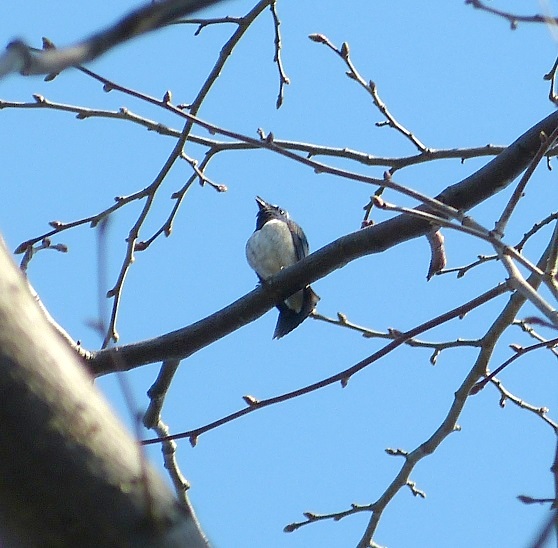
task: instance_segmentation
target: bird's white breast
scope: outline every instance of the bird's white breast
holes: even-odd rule
[[[277,273],[283,268],[290,266],[297,261],[293,240],[288,225],[284,222],[277,220],[270,220],[259,230],[253,233],[249,239],[246,246],[246,252],[247,260],[252,269],[262,278],[266,279]]]

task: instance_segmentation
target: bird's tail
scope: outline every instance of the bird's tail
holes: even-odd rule
[[[310,286],[306,286],[302,291],[303,292],[302,307],[300,311],[298,312],[288,307],[284,302],[276,306],[280,311],[273,338],[278,339],[289,333],[304,321],[313,311],[320,298],[312,289]]]

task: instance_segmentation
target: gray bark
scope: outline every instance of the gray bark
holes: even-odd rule
[[[28,290],[24,277],[13,263],[4,245],[0,242],[0,545],[5,546],[112,546],[170,546],[203,547],[208,545],[190,509],[180,506],[163,480],[146,461],[138,444],[121,424],[97,390],[76,354],[47,321]]]

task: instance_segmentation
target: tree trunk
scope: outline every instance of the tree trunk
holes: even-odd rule
[[[13,263],[4,245],[0,239],[0,545],[5,546],[112,546],[171,546],[204,547],[208,546],[191,510],[181,507],[168,487],[146,461],[138,444],[118,421],[95,387],[75,353],[47,321],[29,292],[24,277]]]

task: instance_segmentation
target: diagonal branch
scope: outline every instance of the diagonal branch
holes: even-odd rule
[[[372,504],[373,511],[365,532],[357,547],[362,548],[369,547],[384,511],[390,502],[403,486],[407,484],[412,471],[419,461],[432,454],[449,435],[456,429],[458,420],[474,386],[480,377],[486,374],[487,367],[497,342],[505,330],[511,325],[517,314],[527,300],[520,292],[514,292],[505,307],[495,320],[483,338],[483,342],[473,366],[455,393],[454,399],[446,416],[440,425],[430,437],[412,451],[405,454],[405,461],[396,476],[376,502]],[[527,281],[535,290],[539,287],[541,280],[532,274]],[[549,256],[548,247],[537,264],[543,271]]]
[[[380,253],[393,246],[425,234],[432,227],[428,221],[401,215],[342,237],[281,272],[269,281],[266,287],[259,287],[218,312],[189,326],[153,339],[98,352],[82,352],[93,374],[100,375],[111,372],[113,367],[112,352],[117,352],[124,369],[130,369],[172,357],[184,358],[254,320],[273,307],[275,303],[308,284],[328,275],[335,270],[360,257],[375,253]],[[436,199],[459,210],[468,210],[503,189],[527,167],[540,147],[540,132],[551,133],[558,124],[558,112],[554,112],[526,132],[503,152],[478,171],[460,182],[446,188]]]
[[[346,75],[357,82],[367,91],[372,98],[374,104],[387,120],[376,124],[378,127],[386,125],[393,128],[407,138],[419,151],[419,152],[428,156],[430,149],[425,145],[410,131],[397,121],[389,111],[386,104],[380,98],[375,82],[371,80],[366,81],[357,70],[350,57],[350,51],[348,43],[344,42],[340,48],[336,47],[324,34],[312,34],[308,36],[313,42],[321,43],[325,45],[339,56],[345,63],[348,69]]]
[[[25,75],[47,74],[58,73],[69,67],[89,62],[114,47],[135,37],[157,29],[172,22],[177,18],[189,15],[222,0],[167,0],[160,2],[151,2],[140,8],[131,12],[113,25],[95,34],[73,46],[59,49],[46,49],[42,51],[34,50],[20,40],[13,41],[8,45],[4,54],[0,56],[0,78],[15,71]]]
[[[474,8],[479,9],[503,18],[509,22],[512,30],[516,29],[519,22],[534,23],[542,23],[550,25],[558,25],[558,18],[547,15],[540,14],[530,15],[519,15],[497,9],[490,6],[480,0],[466,0],[465,3],[473,6]]]
[[[471,300],[421,324],[403,333],[366,358],[346,369],[331,376],[295,390],[264,400],[257,400],[248,396],[244,398],[249,406],[206,425],[193,430],[160,438],[156,438],[142,441],[145,446],[158,442],[189,438],[194,445],[200,435],[228,423],[256,410],[299,397],[336,383],[341,383],[341,387],[345,387],[352,376],[379,360],[414,337],[451,320],[464,315],[478,307],[508,291],[506,284],[501,284],[492,288]]]

